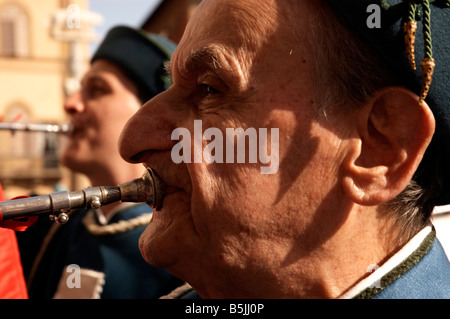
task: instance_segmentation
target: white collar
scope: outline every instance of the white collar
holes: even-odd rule
[[[408,258],[422,243],[427,236],[432,232],[432,228],[431,224],[426,224],[428,225],[418,233],[402,248],[395,254],[379,267],[376,265],[368,268],[368,272],[375,270],[372,274],[358,282],[358,283],[345,293],[338,298],[342,299],[349,299],[353,298],[358,295],[362,292],[369,287],[378,287],[382,277],[394,269],[398,265]]]

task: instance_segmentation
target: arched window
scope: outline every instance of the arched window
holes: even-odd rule
[[[0,55],[14,57],[24,57],[29,55],[29,33],[28,18],[24,10],[16,4],[9,4],[4,6],[0,7]]]

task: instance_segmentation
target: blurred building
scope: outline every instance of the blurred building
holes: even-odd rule
[[[88,7],[88,0],[41,0],[37,1],[25,0],[0,0],[0,117],[4,122],[37,123],[51,123],[58,124],[66,122],[66,116],[63,111],[64,95],[75,89],[80,76],[88,65],[89,53],[89,39],[79,35],[90,31],[90,26],[85,23],[83,13]],[[43,193],[54,191],[56,184],[64,178],[70,185],[70,173],[60,166],[58,160],[58,150],[64,138],[53,133],[15,132],[0,130],[0,179],[7,198],[32,192]]]
[[[187,23],[192,14],[202,0],[162,0],[159,5],[147,19],[143,22],[142,28],[150,32],[162,35],[170,39],[175,43],[179,43]]]
[[[90,43],[96,39],[92,26],[99,23],[98,17],[88,11],[90,0],[0,0],[0,122],[40,123],[61,124],[68,120],[62,108],[65,96],[76,89],[80,79],[88,66],[90,55]],[[43,133],[0,130],[0,180],[7,198],[31,193],[44,194],[57,190],[59,183],[71,190],[79,189],[88,185],[87,179],[83,176],[76,174],[61,166],[58,160],[58,151],[63,148],[64,136],[51,133]],[[178,43],[184,31],[187,22],[201,0],[162,0],[141,26],[145,30],[162,35]]]

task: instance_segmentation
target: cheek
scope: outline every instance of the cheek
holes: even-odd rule
[[[140,108],[141,104],[137,98],[129,93],[125,93],[121,92],[121,94],[117,94],[110,96],[104,98],[95,110],[92,110],[96,117],[107,120],[108,119],[114,120],[116,124],[117,123],[124,123],[136,113]]]
[[[259,168],[245,166],[244,164],[211,164],[207,165],[203,163],[189,166],[193,186],[192,199],[192,213],[194,220],[198,225],[198,230],[212,237],[230,236],[250,232],[250,228],[258,229],[263,226],[264,220],[259,218],[262,211],[268,210],[275,202],[278,186],[276,182],[269,182],[277,178],[259,174]]]
[[[116,143],[118,143],[118,139],[120,134],[128,120],[139,110],[139,106],[136,104],[127,103],[121,104],[116,103],[108,105],[108,107],[98,111],[92,116],[95,117],[95,123],[94,128],[97,132],[101,139],[105,139],[103,142],[107,140],[112,140]]]

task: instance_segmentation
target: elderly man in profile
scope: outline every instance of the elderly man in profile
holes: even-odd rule
[[[129,121],[122,133],[119,150],[125,160],[153,168],[167,185],[162,209],[156,212],[140,239],[141,253],[150,264],[163,268],[189,283],[192,288],[184,297],[221,298],[450,298],[450,266],[429,219],[434,206],[450,202],[448,178],[449,119],[450,105],[443,86],[449,75],[448,66],[438,60],[442,55],[448,57],[450,9],[444,4],[431,6],[433,24],[439,31],[433,39],[437,64],[432,84],[423,82],[420,74],[404,67],[408,63],[402,31],[398,27],[411,5],[418,10],[426,10],[408,1],[397,1],[398,6],[383,5],[380,30],[366,27],[367,6],[376,1],[258,0],[203,0],[190,22],[168,68],[173,80],[172,87],[146,103]],[[171,157],[174,148],[179,142],[172,133],[179,128],[187,129],[191,135],[192,156],[200,151],[211,154],[212,136],[195,136],[195,122],[201,120],[204,133],[213,128],[225,133],[229,129],[266,128],[269,135],[273,128],[279,129],[279,143],[275,146],[268,137],[264,146],[279,162],[279,169],[272,174],[261,174],[261,163],[245,162],[189,161],[175,163]],[[418,31],[416,42],[418,59],[424,51]],[[214,144],[216,152],[228,152],[224,142]]]

